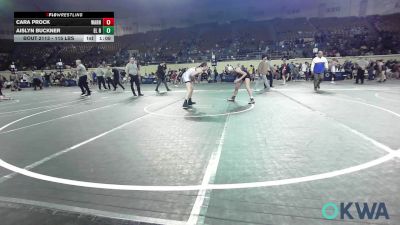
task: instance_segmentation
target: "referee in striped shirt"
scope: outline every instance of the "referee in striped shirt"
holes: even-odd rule
[[[87,72],[85,66],[80,62],[82,61],[78,59],[77,61],[76,59],[76,71],[79,78],[78,81],[78,85],[81,89],[82,93],[81,96],[90,96],[91,94],[91,92],[88,85],[87,78]]]
[[[135,58],[131,57],[129,63],[126,65],[125,70],[126,73],[130,78],[131,89],[134,96],[137,96],[133,85],[135,82],[138,92],[139,97],[144,95],[141,92],[140,86],[139,69],[136,61]]]

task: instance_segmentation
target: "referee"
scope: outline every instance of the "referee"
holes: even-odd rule
[[[133,85],[135,82],[138,91],[138,95],[141,96],[143,96],[142,92],[141,94],[139,75],[139,69],[136,61],[135,58],[131,57],[129,63],[126,65],[125,70],[126,74],[128,74],[130,78],[131,89],[134,96],[137,96],[135,92],[134,85]]]
[[[115,92],[116,87],[115,89],[115,86],[114,81],[113,81],[111,77],[112,77],[112,72],[110,67],[108,66],[104,66],[105,69],[103,70],[105,75],[105,79],[107,83],[109,91],[110,89],[111,91],[111,88],[110,83],[113,87]]]
[[[100,64],[96,70],[95,72],[96,74],[99,90],[101,90],[101,85],[103,85],[104,89],[108,90],[107,89],[107,88],[105,84],[104,73],[102,64]]]
[[[113,74],[114,86],[114,92],[118,86],[118,85],[124,90],[125,90],[124,86],[121,84],[120,79],[120,73],[118,69],[117,68],[113,68],[112,70]]]
[[[79,78],[78,81],[78,85],[80,88],[82,92],[81,96],[89,96],[91,95],[91,91],[90,91],[87,80],[87,72],[85,66],[82,64],[80,59],[76,60],[76,71]]]

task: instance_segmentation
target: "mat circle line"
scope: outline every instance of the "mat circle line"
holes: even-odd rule
[[[149,105],[144,108],[144,111],[149,114],[159,116],[165,117],[180,118],[192,118],[211,117],[217,117],[221,116],[232,115],[246,112],[251,110],[254,109],[254,104],[251,104],[251,106],[243,110],[234,112],[230,112],[214,114],[198,115],[188,116],[172,115],[156,113],[149,110],[150,107],[160,103],[162,102],[157,102]],[[236,102],[242,102],[244,101],[240,101],[236,100]],[[196,106],[193,107],[196,108]]]
[[[162,186],[126,185],[101,183],[82,181],[60,178],[37,173],[18,167],[6,162],[0,158],[0,166],[19,174],[20,174],[37,179],[50,182],[75,186],[100,189],[119,190],[144,191],[187,191],[210,190],[224,190],[235,189],[256,188],[283,185],[292,184],[318,180],[326,179],[359,171],[379,165],[392,159],[400,156],[400,152],[396,151],[393,151],[373,160],[354,166],[329,172],[312,175],[301,177],[282,179],[276,180],[255,182],[241,183],[219,184],[198,185]],[[400,117],[400,115],[387,109],[373,105],[351,100],[351,102],[356,102],[385,111]],[[11,124],[21,121],[21,119],[8,123]]]

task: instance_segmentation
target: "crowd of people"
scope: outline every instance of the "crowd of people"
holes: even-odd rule
[[[124,86],[129,81],[133,95],[137,96],[134,86],[136,86],[139,96],[143,95],[141,91],[140,86],[142,79],[153,78],[156,85],[155,91],[159,93],[159,88],[162,83],[165,87],[166,91],[170,91],[168,84],[176,86],[185,83],[184,75],[190,68],[181,68],[177,70],[168,68],[167,63],[162,62],[157,66],[157,71],[149,74],[140,72],[140,65],[135,58],[130,58],[129,63],[122,69],[108,65],[105,61],[98,63],[97,68],[92,71],[86,71],[86,77],[84,81],[80,80],[79,70],[73,68],[67,72],[62,70],[54,71],[42,71],[32,70],[30,73],[26,72],[18,72],[16,66],[13,62],[9,67],[11,75],[7,80],[5,76],[0,75],[0,95],[3,95],[1,89],[8,88],[12,91],[19,91],[24,87],[31,87],[35,90],[53,86],[69,86],[78,85],[82,88],[82,95],[90,95],[89,86],[97,85],[99,90],[116,90],[120,86],[122,90],[126,90]],[[246,78],[249,78],[249,82],[254,83],[254,89],[258,91],[259,87],[258,81],[263,81],[265,88],[273,87],[273,80],[280,80],[284,86],[286,82],[315,80],[312,75],[313,66],[312,61],[308,62],[300,63],[293,60],[282,59],[280,64],[272,63],[271,58],[263,55],[264,66],[251,65],[247,67],[227,64],[222,71],[218,71],[216,67],[208,67],[192,80],[196,83],[206,82],[213,83],[228,81],[233,81],[236,73],[234,68],[239,68],[246,73]],[[346,60],[341,63],[334,58],[326,62],[326,68],[323,75],[329,78],[333,84],[337,79],[353,79],[356,84],[363,84],[365,79],[380,82],[384,82],[388,79],[400,79],[400,62],[396,60],[367,60],[361,57],[357,57],[354,61]],[[87,87],[82,83],[88,83]],[[77,64],[84,66],[80,62]]]
[[[385,61],[381,60],[366,60],[361,57],[353,61],[347,60],[341,63],[336,59],[330,60],[328,63],[328,68],[326,72],[326,76],[335,81],[337,74],[341,74],[344,79],[357,79],[357,73],[359,78],[364,77],[370,80],[377,80],[382,74],[389,78],[400,79],[400,62],[396,60],[389,60]],[[281,64],[272,64],[270,59],[268,56],[272,80],[282,80],[282,84],[286,84],[287,81],[294,81],[303,80],[307,81],[313,79],[311,75],[311,62],[298,63],[294,61],[283,59]],[[196,82],[206,82],[210,83],[223,82],[225,78],[231,75],[229,71],[232,66],[228,64],[222,71],[218,71],[216,67],[210,68],[196,78]],[[182,74],[186,71],[186,68],[175,70],[171,70],[167,71],[164,79],[168,82],[170,82],[175,85],[181,83]],[[244,68],[249,72],[251,81],[254,82],[260,73],[254,64]],[[144,77],[157,78],[157,73],[150,73]],[[363,70],[364,74],[361,76],[359,69]]]
[[[165,30],[115,37],[115,43],[15,43],[4,40],[0,40],[6,47],[0,48],[0,69],[6,69],[12,60],[23,70],[29,70],[54,69],[56,62],[61,58],[66,65],[74,65],[76,58],[84,58],[87,66],[91,68],[97,66],[98,62],[104,61],[108,64],[123,66],[133,51],[140,64],[157,64],[161,62],[173,63],[209,61],[213,52],[219,61],[233,60],[258,59],[264,52],[274,59],[280,58],[283,54],[288,58],[309,58],[314,57],[313,48],[325,49],[325,56],[351,56],[393,54],[400,52],[400,31],[397,24],[400,14],[393,15],[361,17],[337,18],[317,18],[277,19],[266,21],[232,21],[228,23],[219,24],[215,23],[196,25],[184,28],[173,28]]]

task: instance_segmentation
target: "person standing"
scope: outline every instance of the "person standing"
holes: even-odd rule
[[[192,101],[192,96],[194,88],[194,84],[196,77],[196,76],[200,75],[209,69],[206,62],[203,62],[197,67],[190,68],[185,71],[182,76],[182,80],[184,84],[185,82],[186,88],[187,90],[185,99],[182,107],[183,109],[187,109],[196,103]]]
[[[255,79],[255,69],[253,65],[250,65],[248,71],[250,75],[251,79],[251,81],[254,81]]]
[[[264,90],[268,90],[270,86],[269,85],[267,78],[267,74],[269,77],[270,71],[270,66],[268,61],[268,57],[266,55],[262,55],[262,60],[259,64],[257,70],[259,75],[259,79],[257,80],[255,85],[255,89],[258,90],[258,88],[260,81],[262,81],[264,86]]]
[[[370,60],[367,68],[368,74],[368,80],[375,80],[376,75],[375,72],[375,66],[376,64],[374,60]]]
[[[217,70],[215,66],[213,71],[214,75],[214,83],[217,83],[218,75],[219,75]]]
[[[377,60],[376,64],[375,68],[376,66],[376,75],[378,78],[378,82],[385,82],[386,80],[385,70],[383,60],[381,59],[382,60]]]
[[[80,88],[82,92],[81,96],[91,96],[91,92],[88,85],[87,78],[87,72],[85,67],[82,63],[80,59],[79,59],[77,60],[76,61],[76,71],[79,78],[78,79],[78,85]]]
[[[131,89],[134,96],[137,96],[135,92],[134,85],[133,85],[135,82],[138,91],[138,95],[141,96],[143,96],[142,92],[141,94],[140,84],[139,73],[139,69],[136,61],[135,58],[131,57],[129,62],[126,66],[125,68],[126,74],[128,74],[130,78]]]
[[[90,86],[94,85],[96,81],[97,84],[97,76],[95,71],[92,71],[91,74],[91,79]]]
[[[269,72],[267,76],[269,80],[269,87],[272,88],[273,88],[273,84],[274,74],[273,76],[274,70],[274,66],[272,65],[270,57],[267,56],[267,61],[269,68]]]
[[[323,56],[323,52],[322,51],[318,51],[318,53],[316,57],[312,60],[311,69],[311,71],[314,77],[314,91],[317,92],[320,87],[320,83],[321,83],[324,76],[325,71],[328,70],[328,63],[327,59]]]
[[[50,87],[52,86],[51,79],[51,73],[49,73],[45,72],[44,74],[45,86]]]
[[[105,78],[105,80],[107,84],[109,90],[111,90],[111,85],[114,89],[114,92],[116,88],[114,82],[112,78],[113,74],[111,69],[110,66],[102,66],[104,67],[103,71]]]
[[[334,84],[335,84],[336,75],[338,63],[336,60],[337,59],[333,59],[331,62],[330,69],[331,79],[331,83]]]
[[[178,87],[177,83],[178,85],[178,74],[176,70],[174,70],[172,71],[171,80],[172,82],[175,87]]]
[[[354,83],[358,84],[360,80],[362,85],[364,82],[365,71],[368,66],[369,62],[362,58],[360,58],[357,62],[358,67],[357,70],[356,82]]]
[[[347,60],[346,60],[343,65],[344,70],[344,74],[348,77],[347,78],[353,79],[352,68],[353,65],[352,65],[351,61]]]
[[[42,80],[40,74],[38,73],[34,70],[32,72],[32,83],[35,91],[36,91],[38,86],[39,87],[41,91],[42,89]]]
[[[163,62],[158,65],[158,66],[156,74],[157,76],[157,85],[155,90],[158,94],[159,90],[158,89],[161,83],[163,83],[165,86],[167,90],[167,91],[171,91],[168,86],[166,82],[166,73],[167,67],[165,62]]]
[[[287,81],[292,81],[294,79],[295,71],[296,73],[295,68],[294,62],[290,62],[289,64],[288,62],[288,66],[289,70],[287,74]]]
[[[304,62],[306,63],[302,63],[301,66],[301,75],[304,76],[306,81],[308,80],[308,73],[307,75],[308,71],[308,62]]]
[[[286,83],[286,78],[289,73],[290,75],[290,68],[286,62],[286,60],[283,60],[283,64],[282,64],[280,69],[281,75],[283,81],[283,85],[287,84]]]
[[[11,100],[11,98],[10,97],[6,97],[2,92],[2,88],[5,86],[3,86],[7,80],[6,79],[3,75],[0,75],[0,101],[5,100]]]
[[[118,69],[117,68],[113,68],[112,70],[114,83],[113,84],[114,88],[114,92],[116,89],[118,84],[123,90],[125,90],[124,86],[121,84],[120,79],[120,74]]]
[[[105,84],[105,80],[104,77],[105,73],[103,67],[104,66],[100,64],[96,70],[96,72],[95,70],[97,80],[98,86],[100,91],[101,89],[101,85],[103,85],[104,89],[107,90],[107,88]]]
[[[280,75],[279,71],[279,67],[277,65],[273,65],[273,79],[279,79],[279,75]]]
[[[11,89],[11,91],[15,91],[16,90],[21,91],[21,89],[19,83],[20,83],[19,76],[17,72],[17,69],[13,61],[12,63],[9,67],[9,69],[11,73],[10,78],[10,82],[12,82]]]

